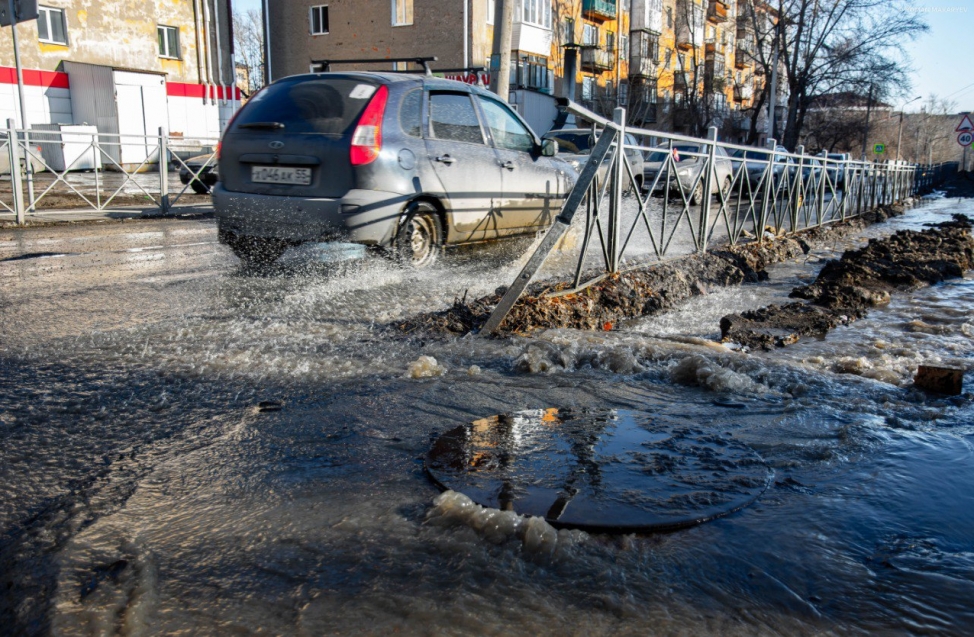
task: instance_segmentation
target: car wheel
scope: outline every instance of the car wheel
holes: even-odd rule
[[[429,267],[437,261],[442,248],[442,229],[438,214],[432,205],[422,202],[418,202],[410,205],[404,213],[393,245],[395,257],[400,264],[416,268],[422,268]]]
[[[240,236],[229,232],[219,232],[218,240],[229,247],[239,259],[249,266],[269,265],[278,259],[288,248],[289,244],[283,240],[277,239]]]
[[[690,205],[697,205],[701,203],[703,199],[703,183],[699,181],[692,193],[690,200]]]
[[[729,197],[732,185],[732,181],[730,177],[725,178],[723,186],[721,190],[722,197],[725,201]]]
[[[194,192],[201,195],[210,194],[210,190],[209,186],[198,180],[194,180],[190,183],[191,187]]]

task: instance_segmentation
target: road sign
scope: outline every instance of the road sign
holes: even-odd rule
[[[38,15],[38,7],[37,0],[13,0],[13,10],[16,17],[16,23],[37,19]],[[10,0],[0,0],[0,27],[10,26],[13,21],[10,14]]]
[[[875,154],[881,154],[885,152],[886,146],[885,144],[875,144],[873,148],[874,155]]]
[[[955,130],[955,132],[961,132],[974,131],[974,123],[970,118],[969,114],[965,114],[962,119],[960,123]]]
[[[957,138],[957,143],[963,147],[970,146],[974,140],[974,133],[965,131],[960,133]]]

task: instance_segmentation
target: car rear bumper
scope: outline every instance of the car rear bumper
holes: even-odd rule
[[[397,226],[400,213],[410,197],[394,193],[370,190],[351,190],[342,198],[285,197],[227,191],[219,182],[213,189],[213,203],[220,230],[244,236],[275,238],[296,242],[321,241],[340,239],[368,245],[386,244],[390,241]]]

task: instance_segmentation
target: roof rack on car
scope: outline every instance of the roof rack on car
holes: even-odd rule
[[[426,75],[431,76],[432,72],[429,66],[429,62],[434,62],[438,59],[435,55],[430,57],[378,58],[352,59],[334,59],[312,60],[311,63],[312,67],[318,67],[317,72],[329,72],[331,65],[338,64],[355,64],[378,63],[401,62],[411,62],[416,64],[422,66]]]

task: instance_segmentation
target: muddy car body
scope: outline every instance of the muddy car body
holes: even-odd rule
[[[238,114],[222,139],[219,161],[220,182],[212,188],[220,239],[246,260],[271,260],[291,244],[339,240],[379,247],[419,267],[435,260],[441,246],[480,242],[534,233],[549,226],[578,175],[567,162],[555,157],[556,144],[543,142],[509,106],[481,87],[425,76],[360,72],[310,74],[283,78],[260,91]]]

